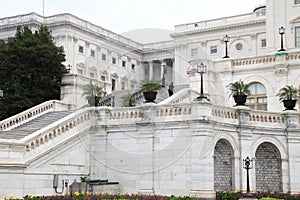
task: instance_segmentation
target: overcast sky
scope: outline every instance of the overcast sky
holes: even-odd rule
[[[156,28],[174,30],[174,25],[199,21],[240,14],[248,13],[253,11],[253,9],[261,5],[265,5],[266,0],[9,0],[3,1],[0,7],[0,18],[33,12],[43,15],[43,9],[46,16],[62,13],[70,13],[90,22],[117,33],[122,33],[136,29],[149,28]]]

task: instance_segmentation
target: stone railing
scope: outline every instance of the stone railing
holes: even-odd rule
[[[48,126],[45,127],[29,135],[18,141],[20,144],[24,144],[25,152],[30,152],[38,147],[47,144],[59,136],[67,138],[88,130],[93,125],[97,126],[101,125],[108,126],[106,125],[118,126],[142,123],[163,123],[175,121],[180,122],[203,120],[207,121],[213,121],[221,123],[226,123],[234,125],[260,126],[272,128],[286,128],[286,117],[292,116],[288,113],[284,112],[273,113],[264,111],[253,111],[246,107],[236,107],[232,108],[213,105],[209,102],[196,102],[198,101],[188,103],[161,105],[151,103],[136,107],[119,108],[107,107],[89,107],[78,110]],[[297,112],[292,113],[294,121],[291,127],[299,127],[299,113]],[[51,108],[56,105],[54,104],[51,107]]]
[[[10,130],[27,122],[37,117],[50,111],[67,110],[68,110],[68,105],[65,104],[60,101],[54,100],[50,100],[52,101],[47,101],[43,103],[24,111],[18,114],[8,118],[0,122],[0,131],[9,130]]]
[[[239,66],[250,65],[261,64],[272,63],[276,61],[276,59],[275,55],[270,55],[272,56],[264,56],[252,58],[248,58],[238,59],[231,61],[233,67],[234,66]]]
[[[159,51],[167,49],[173,49],[174,47],[174,42],[173,40],[171,41],[167,41],[152,43],[144,44],[143,47],[143,51],[146,52],[150,52],[159,50]]]
[[[273,124],[278,123],[285,123],[285,117],[280,113],[274,113],[259,111],[253,111],[249,113],[249,118],[251,122],[271,123]]]
[[[106,116],[107,121],[111,124],[119,123],[120,121],[128,123],[137,122],[146,118],[151,118],[151,121],[171,121],[175,119],[178,120],[183,117],[187,120],[197,120],[198,117],[202,117],[204,116],[208,119],[219,122],[224,123],[229,123],[237,125],[239,120],[243,120],[243,124],[247,123],[245,124],[256,126],[260,126],[260,125],[273,127],[275,123],[279,126],[285,126],[285,113],[283,112],[274,113],[274,112],[261,111],[257,111],[251,110],[246,107],[234,107],[232,108],[213,105],[209,102],[199,102],[195,101],[197,102],[174,104],[145,104],[141,106],[137,107],[123,108],[111,108],[107,111]]]
[[[59,136],[73,129],[79,127],[77,126],[89,120],[90,120],[92,115],[90,111],[90,110],[94,111],[94,108],[86,108],[77,111],[61,119],[54,123],[35,132],[27,136],[19,141],[24,142],[25,146],[25,151],[27,152],[31,151],[36,148],[45,144]]]
[[[236,120],[237,118],[237,113],[235,109],[226,107],[221,107],[213,106],[212,111],[212,117],[213,117],[226,120],[227,119],[231,119]]]
[[[263,19],[265,19],[265,16],[258,16],[253,12],[251,13],[250,13],[238,15],[227,17],[214,19],[191,23],[176,25],[175,28],[175,33],[187,31],[191,31],[201,29],[207,29],[209,28],[222,26],[239,23],[243,23],[250,22],[254,20]]]
[[[123,108],[111,109],[106,112],[106,119],[109,120],[120,120],[137,119],[141,119],[142,115],[141,109],[138,107],[132,107],[128,108]]]
[[[197,92],[189,88],[185,88],[175,93],[170,97],[158,103],[158,105],[171,104],[177,104],[182,103],[194,101],[192,100],[197,96]]]
[[[234,66],[239,66],[252,65],[263,64],[272,63],[276,62],[276,57],[275,55],[271,55],[269,56],[265,56],[249,58],[237,59],[231,61],[233,67]],[[286,59],[287,60],[293,60],[300,59],[300,53],[289,53],[291,54],[287,54]]]

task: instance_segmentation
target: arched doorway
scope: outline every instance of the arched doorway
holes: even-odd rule
[[[255,161],[256,183],[256,191],[282,192],[280,191],[282,191],[281,158],[280,153],[276,146],[271,143],[267,142],[260,144],[257,149],[255,155],[256,160]]]
[[[224,139],[220,139],[217,143],[214,150],[214,190],[217,191],[232,191],[233,185],[233,151],[232,147],[228,141]]]

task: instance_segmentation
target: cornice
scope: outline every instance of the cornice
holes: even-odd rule
[[[249,25],[265,24],[266,22],[265,18],[264,20],[259,20],[247,22],[233,24],[225,25],[214,27],[202,29],[195,30],[182,32],[170,34],[170,36],[174,38],[179,36],[190,35],[202,33],[209,32],[217,31],[222,30],[234,28],[240,27],[251,26]]]

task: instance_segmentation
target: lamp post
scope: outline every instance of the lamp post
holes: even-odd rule
[[[200,64],[201,65],[197,64],[197,73],[199,73],[201,77],[200,90],[200,95],[201,96],[197,97],[197,100],[207,99],[207,98],[208,97],[204,96],[203,91],[203,74],[206,73],[207,67],[207,66],[202,63]]]
[[[225,56],[222,58],[229,58],[228,53],[228,44],[226,43],[228,43],[230,39],[228,35],[225,35],[223,39],[225,43]]]
[[[246,182],[247,180],[246,184],[247,182],[247,193],[250,193],[250,189],[249,174],[249,169],[252,169],[252,161],[247,155],[246,159],[243,159],[244,164],[243,168],[246,169],[247,173]]]
[[[285,28],[281,26],[279,29],[279,33],[281,36],[281,48],[277,51],[286,51],[283,47],[283,36],[285,33]]]

